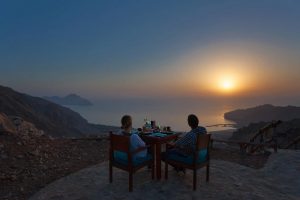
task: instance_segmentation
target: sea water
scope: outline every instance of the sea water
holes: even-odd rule
[[[120,126],[121,117],[126,114],[131,115],[133,119],[133,127],[138,128],[143,126],[145,119],[150,120],[155,120],[157,125],[162,127],[166,126],[170,126],[172,130],[179,131],[185,131],[189,130],[187,122],[187,116],[190,114],[194,114],[198,116],[200,125],[207,126],[217,124],[230,124],[234,123],[223,118],[224,114],[225,113],[235,108],[230,105],[207,101],[176,100],[168,99],[169,100],[129,99],[107,99],[103,100],[94,101],[92,106],[66,106],[77,112],[91,123],[116,126]],[[211,131],[227,129],[231,127],[214,126],[212,127],[206,127]]]
[[[231,127],[217,126],[207,127],[208,126],[218,124],[233,124],[234,122],[224,119],[224,113],[237,109],[247,108],[267,103],[271,103],[273,102],[257,101],[221,100],[222,99],[203,99],[199,98],[195,99],[177,99],[173,98],[165,99],[150,99],[144,98],[136,99],[132,98],[124,99],[119,99],[116,98],[112,99],[105,99],[94,101],[92,106],[67,106],[80,114],[91,123],[116,126],[120,126],[121,122],[120,121],[122,116],[126,114],[131,115],[133,119],[133,127],[136,128],[142,127],[146,118],[149,120],[155,120],[157,125],[164,126],[170,126],[173,131],[187,131],[190,129],[187,123],[187,116],[190,114],[194,114],[198,116],[199,120],[199,125],[205,126],[209,131],[215,131],[229,129]]]

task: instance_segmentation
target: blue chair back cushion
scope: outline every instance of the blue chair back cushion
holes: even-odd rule
[[[178,161],[186,164],[192,164],[193,162],[193,155],[185,156],[181,155],[177,153],[172,153],[174,152],[167,154],[167,159],[170,160]],[[202,162],[206,161],[207,151],[207,149],[202,149],[204,150],[200,150],[198,156],[199,154],[197,162],[199,164]]]
[[[119,164],[126,165],[127,167],[128,163],[128,157],[127,153],[120,151],[114,151],[114,157],[115,161],[119,163]],[[132,157],[133,161],[133,165],[136,166],[137,166],[143,163],[152,159],[154,157],[151,154],[147,153],[146,156],[141,157],[135,156]]]

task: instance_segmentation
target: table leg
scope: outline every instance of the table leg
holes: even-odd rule
[[[157,144],[156,145],[156,176],[157,180],[160,180],[161,178],[161,144],[159,143]]]

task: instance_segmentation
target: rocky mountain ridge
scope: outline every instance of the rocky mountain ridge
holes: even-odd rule
[[[242,127],[247,125],[250,123],[263,122],[261,121],[268,122],[274,120],[278,120],[287,121],[295,119],[300,119],[300,107],[294,106],[274,106],[270,104],[264,104],[266,105],[262,105],[250,108],[244,109],[239,109],[224,113],[224,117],[225,119],[230,120],[236,122],[238,127]]]
[[[39,97],[35,97],[25,94],[17,92],[10,88],[6,87],[0,86],[0,113],[6,114],[6,116],[19,118],[34,125],[37,129],[42,130],[48,135],[56,137],[84,137],[92,135],[99,135],[103,134],[108,133],[108,131],[116,129],[116,127],[101,125],[91,124],[79,114],[75,112],[70,109],[51,102]]]

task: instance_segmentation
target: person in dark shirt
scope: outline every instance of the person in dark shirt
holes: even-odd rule
[[[163,156],[172,156],[172,154],[176,156],[185,157],[191,156],[196,147],[197,137],[197,135],[202,134],[207,134],[207,131],[205,127],[199,126],[199,121],[196,115],[192,114],[191,113],[188,117],[188,125],[189,125],[191,129],[186,135],[175,142],[170,149],[167,149]],[[174,168],[177,172],[182,171],[185,173],[185,169]]]
[[[196,115],[192,114],[191,113],[188,117],[188,124],[191,128],[191,129],[186,135],[175,142],[174,148],[180,153],[184,155],[188,155],[192,153],[195,149],[196,147],[197,135],[200,134],[207,134],[207,131],[205,127],[199,126],[199,121]]]

